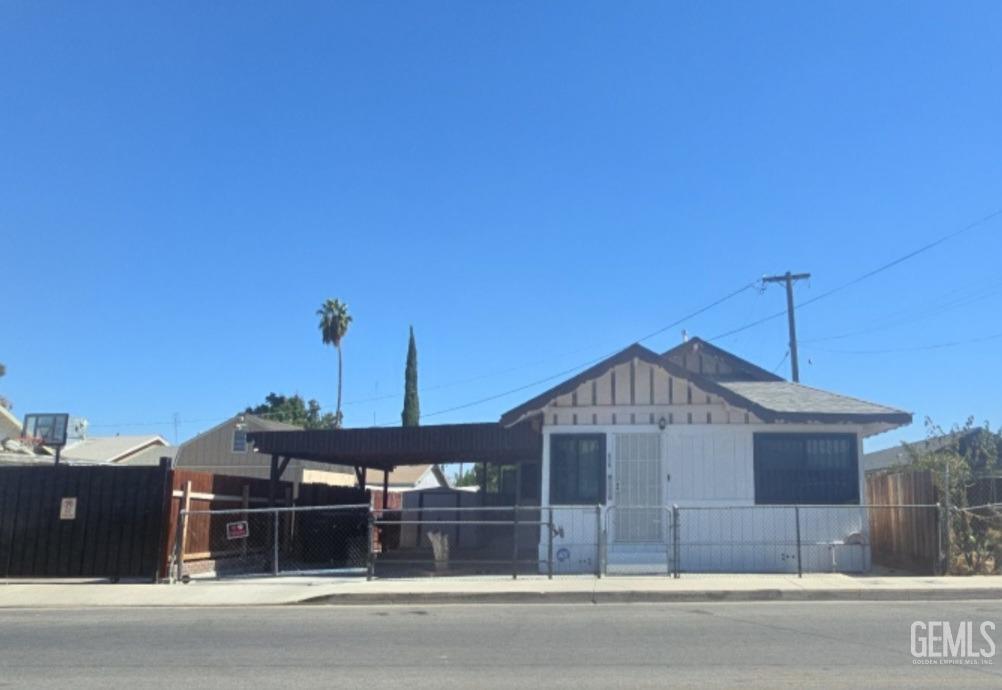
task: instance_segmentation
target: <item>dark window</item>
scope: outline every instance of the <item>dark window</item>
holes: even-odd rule
[[[605,434],[558,434],[551,436],[550,459],[550,503],[555,505],[578,504],[592,505],[605,502],[605,481],[606,473]]]
[[[233,434],[232,451],[234,453],[245,453],[247,450],[247,431],[243,429],[235,429]]]
[[[856,437],[851,434],[754,434],[755,499],[757,504],[859,504],[858,462]]]

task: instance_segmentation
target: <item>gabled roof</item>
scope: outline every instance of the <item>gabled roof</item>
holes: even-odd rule
[[[574,391],[583,383],[599,376],[609,369],[618,365],[636,359],[654,364],[660,363],[661,356],[638,343],[634,343],[623,350],[601,361],[569,379],[553,387],[503,414],[499,422],[505,426],[509,426],[519,421],[522,417],[543,407],[552,399]]]
[[[69,460],[75,460],[87,462],[106,463],[118,462],[127,458],[132,455],[152,446],[167,446],[167,440],[158,435],[121,435],[117,436],[87,438],[66,446],[61,451],[61,456]]]
[[[912,420],[912,414],[897,409],[786,381],[741,382],[718,382],[719,386],[736,394],[739,398],[754,406],[756,414],[765,421],[856,422],[883,422],[908,425]]]
[[[117,462],[118,465],[131,466],[154,466],[159,465],[161,457],[170,458],[172,463],[178,452],[179,446],[150,446]]]
[[[715,355],[727,357],[744,371],[757,376],[758,380],[748,381],[716,381],[684,367],[675,361],[676,347],[661,356],[638,344],[634,344],[502,415],[500,424],[509,425],[538,412],[556,397],[572,392],[585,382],[601,375],[614,366],[636,359],[658,365],[673,376],[688,380],[705,392],[719,396],[729,404],[751,411],[765,422],[868,423],[909,424],[913,420],[910,413],[884,406],[786,381],[712,345]],[[709,345],[699,339],[693,339],[684,345],[694,342]]]
[[[704,353],[720,359],[726,362],[734,369],[742,373],[748,380],[773,381],[783,381],[783,378],[712,344],[698,337],[693,337],[685,342],[663,353],[663,357],[675,362],[689,353]],[[693,373],[701,373],[695,369]]]
[[[428,472],[434,472],[440,484],[447,486],[447,482],[440,481],[445,478],[436,465],[430,464],[401,466],[389,472],[388,484],[389,488],[415,488]],[[368,485],[380,487],[383,482],[383,472],[376,470],[369,478]]]

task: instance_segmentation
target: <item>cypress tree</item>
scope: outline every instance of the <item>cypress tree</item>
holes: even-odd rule
[[[404,405],[402,413],[402,426],[419,426],[420,408],[418,392],[417,371],[417,352],[413,328],[411,325],[405,372],[405,390]]]

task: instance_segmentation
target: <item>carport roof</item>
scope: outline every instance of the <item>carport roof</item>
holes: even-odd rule
[[[538,461],[541,457],[542,441],[540,431],[529,422],[507,428],[497,423],[470,423],[411,427],[380,427],[325,430],[265,431],[252,432],[247,435],[259,453],[326,463],[389,470],[402,465],[456,462],[485,462],[502,464]]]

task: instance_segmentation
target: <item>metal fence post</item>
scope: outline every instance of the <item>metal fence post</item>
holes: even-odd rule
[[[948,505],[941,501],[937,505],[938,545],[938,561],[936,565],[939,575],[945,575],[949,574],[949,515]]]
[[[800,505],[795,505],[796,539],[797,575],[798,573],[798,578],[802,578],[802,565],[801,542]]]
[[[944,469],[944,489],[943,493],[944,513],[944,528],[943,532],[944,548],[944,574],[948,574],[951,568],[952,560],[952,545],[951,522],[952,502],[950,482],[950,470],[948,462]]]
[[[601,579],[603,569],[602,565],[603,561],[603,546],[606,536],[603,532],[602,523],[601,504],[595,505],[596,523],[596,577]]]
[[[512,578],[517,580],[518,564],[518,552],[519,540],[518,536],[519,510],[517,504],[513,509],[513,539],[512,562]]]
[[[375,558],[374,549],[374,539],[375,519],[371,505],[367,514],[367,581],[371,581],[374,576],[374,562]]]
[[[274,515],[273,524],[273,547],[272,570],[272,574],[276,577],[279,573],[279,536],[280,532],[279,523],[279,511],[275,510],[273,514]]]
[[[554,564],[553,560],[554,556],[553,548],[554,530],[553,510],[552,506],[548,508],[548,521],[547,526],[548,530],[547,559],[547,567],[548,579],[553,579]]]
[[[674,579],[679,579],[680,575],[680,510],[677,504],[673,504],[672,509],[672,520],[673,560],[673,571]]]

